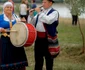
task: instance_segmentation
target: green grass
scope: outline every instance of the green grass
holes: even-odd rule
[[[54,65],[53,70],[85,70],[85,53],[83,54],[79,54],[81,53],[83,44],[82,43],[82,39],[81,34],[79,29],[79,25],[75,26],[73,26],[72,27],[71,22],[65,23],[68,21],[62,22],[64,21],[60,21],[60,23],[58,27],[58,36],[61,48],[61,51],[58,57],[54,59]],[[27,70],[33,70],[34,68],[34,62],[35,64],[34,59],[34,49],[33,51],[34,47],[32,45],[31,47],[25,48],[28,60],[29,66],[28,68],[27,66]],[[81,25],[81,27],[84,34],[85,37],[85,22],[84,24],[82,20]],[[46,70],[45,67],[45,63],[43,67],[44,69],[42,70]]]
[[[60,22],[58,28],[58,35],[59,41],[61,48],[61,49],[60,53],[58,57],[54,59],[54,65],[53,70],[85,70],[85,52],[84,54],[80,54],[82,50],[83,43],[81,34],[79,29],[79,25],[75,26],[72,26],[71,21],[71,19],[67,18],[60,18]],[[29,47],[26,47],[25,49],[28,61],[29,67],[28,65],[27,70],[33,70],[34,68],[34,62],[35,64],[34,57],[34,47],[33,45]],[[85,37],[85,22],[84,24],[85,20],[85,19],[80,19],[82,31],[83,31]],[[15,9],[15,11],[18,15],[19,13],[19,4],[16,4]],[[45,70],[45,64],[44,62],[43,70]],[[0,8],[0,12],[2,10],[1,6]]]

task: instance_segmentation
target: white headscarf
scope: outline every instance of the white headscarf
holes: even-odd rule
[[[3,11],[5,7],[8,6],[12,6],[13,8],[13,4],[10,2],[5,2],[3,6]]]
[[[8,6],[12,6],[13,8],[13,4],[10,2],[5,2],[3,6],[3,11],[5,7]],[[16,18],[13,20],[11,21],[14,21],[16,19],[16,21],[21,21],[19,17],[13,13],[13,17]],[[6,17],[5,13],[4,15],[4,20],[8,21],[10,20]],[[3,12],[4,13],[4,10]]]

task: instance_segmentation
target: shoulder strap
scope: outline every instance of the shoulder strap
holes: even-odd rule
[[[57,11],[58,13],[58,21],[59,19],[59,12],[56,10],[52,8],[48,13],[47,15],[48,15],[54,11]]]
[[[38,20],[39,14],[38,14],[36,19],[35,26],[36,27]]]
[[[54,11],[56,11],[52,8],[47,14],[48,15]]]

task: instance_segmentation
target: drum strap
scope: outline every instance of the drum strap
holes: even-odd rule
[[[10,30],[12,27],[12,22],[10,20]]]
[[[38,20],[39,14],[38,14],[36,19],[35,26],[36,27]]]

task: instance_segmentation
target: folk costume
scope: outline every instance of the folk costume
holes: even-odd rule
[[[25,52],[23,46],[21,47],[17,47],[13,46],[10,40],[10,35],[9,34],[11,33],[7,32],[5,33],[1,33],[0,44],[0,66],[1,70],[25,70],[21,68],[26,68],[24,67],[28,65],[28,63]],[[10,30],[10,21],[12,24],[11,23],[12,27],[15,23],[16,25],[15,15],[14,17],[15,14],[12,15],[13,20],[12,18],[11,22],[4,13],[0,15],[0,28],[4,28],[5,29]],[[8,1],[7,4],[10,4],[11,5]]]
[[[52,70],[53,68],[53,59],[55,58],[52,57],[48,48],[49,44],[53,45],[48,41],[48,34],[53,37],[54,37],[58,38],[57,37],[58,30],[57,32],[56,28],[58,25],[58,16],[59,16],[58,12],[51,7],[47,9],[41,9],[43,10],[39,13],[37,13],[39,14],[35,16],[31,23],[33,23],[33,25],[35,25],[37,32],[37,38],[35,42],[35,43],[34,47],[35,45],[34,49],[35,61],[35,70],[42,70],[44,59],[45,56],[46,64],[46,70]],[[56,46],[57,45],[60,43],[58,43],[58,39],[54,42]],[[59,51],[59,48],[58,49]]]

